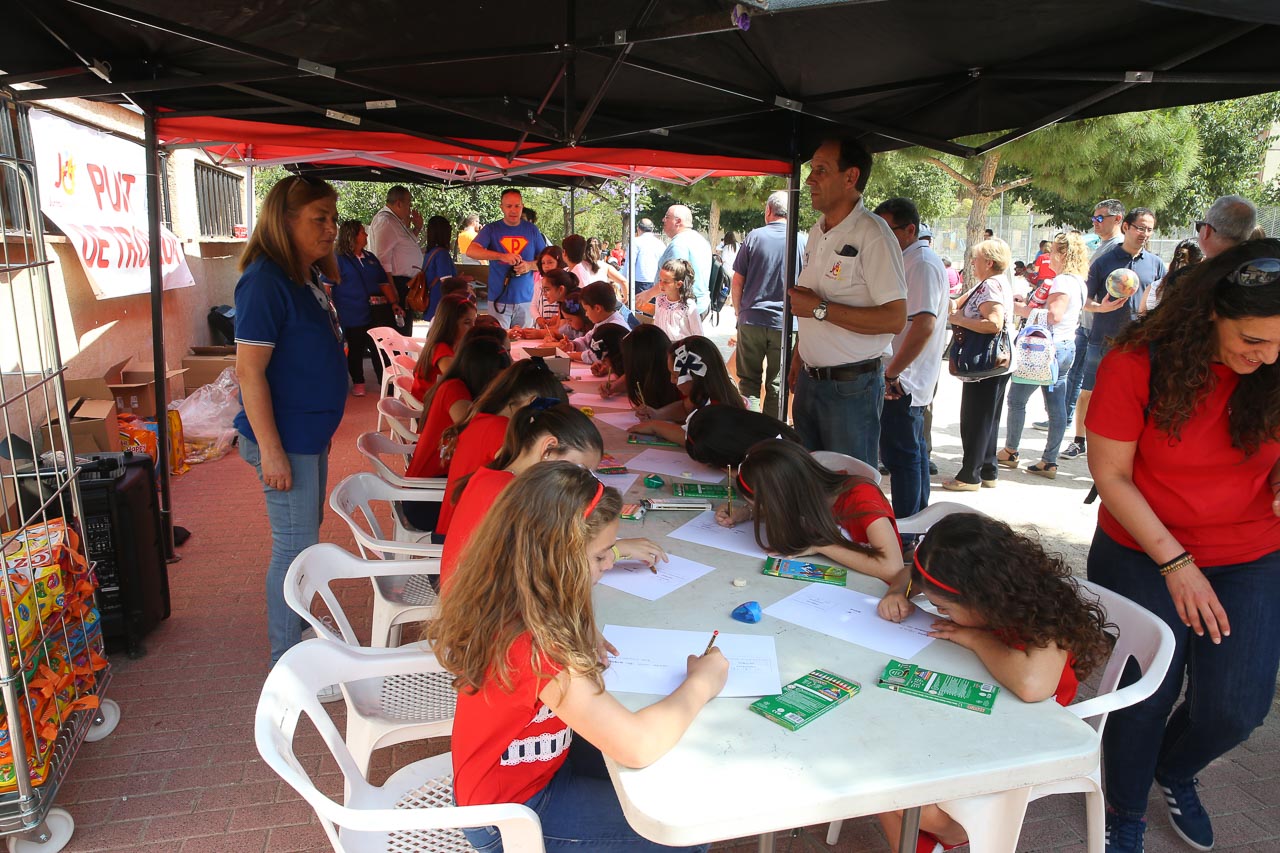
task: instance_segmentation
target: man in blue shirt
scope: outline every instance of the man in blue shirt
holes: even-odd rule
[[[503,328],[530,325],[531,319],[529,315],[534,283],[533,278],[537,256],[547,245],[545,238],[536,226],[523,218],[523,202],[520,190],[508,189],[501,196],[503,219],[484,226],[465,250],[468,257],[489,262],[488,297],[490,309]]]
[[[788,199],[786,191],[776,191],[768,197],[764,213],[765,225],[749,232],[735,258],[731,288],[731,298],[737,317],[736,365],[739,389],[751,408],[777,417],[779,402],[783,304],[788,283],[785,279],[786,242]],[[796,274],[800,273],[808,235],[798,234]],[[762,371],[765,388],[761,407]]]
[[[1083,428],[1098,365],[1110,346],[1111,340],[1138,314],[1145,290],[1155,281],[1164,277],[1166,268],[1159,256],[1145,248],[1156,227],[1156,216],[1149,208],[1137,207],[1127,213],[1121,226],[1122,241],[1096,254],[1090,266],[1086,284],[1088,295],[1084,310],[1092,315],[1093,321],[1087,345],[1082,389],[1076,404],[1077,436],[1061,455],[1065,458],[1074,459],[1085,455],[1086,447]],[[1122,268],[1130,269],[1137,275],[1140,285],[1137,291],[1127,298],[1115,298],[1108,293],[1106,283],[1111,273]]]
[[[705,316],[710,307],[709,282],[711,268],[712,252],[710,244],[700,233],[693,229],[693,219],[691,211],[684,205],[671,205],[663,220],[663,228],[670,241],[659,261],[659,268],[669,260],[680,259],[687,261],[692,265],[694,274],[693,293],[698,313]]]

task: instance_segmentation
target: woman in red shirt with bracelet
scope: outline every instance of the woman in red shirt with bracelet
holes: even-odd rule
[[[1192,269],[1156,309],[1124,330],[1102,362],[1087,417],[1090,469],[1103,502],[1088,561],[1089,578],[1145,606],[1168,623],[1177,641],[1172,663],[1162,686],[1146,701],[1111,714],[1103,739],[1103,768],[1108,804],[1108,853],[1141,852],[1148,793],[1153,779],[1162,789],[1176,833],[1198,850],[1212,848],[1213,829],[1196,793],[1196,773],[1248,738],[1271,710],[1280,655],[1280,417],[1280,240],[1257,240],[1236,247]],[[1185,678],[1187,697],[1175,708]]]

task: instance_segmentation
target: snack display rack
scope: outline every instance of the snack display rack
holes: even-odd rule
[[[97,615],[94,576],[76,527],[81,516],[75,459],[70,453],[41,458],[35,450],[42,424],[56,424],[51,431],[62,447],[71,447],[56,326],[36,188],[33,149],[25,112],[0,90],[0,547],[0,753],[0,833],[10,853],[55,853],[69,843],[75,824],[69,812],[52,805],[82,743],[108,736],[119,720],[119,706],[104,697],[111,678]]]

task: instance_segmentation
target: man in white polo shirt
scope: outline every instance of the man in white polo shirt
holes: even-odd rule
[[[867,211],[860,198],[871,172],[872,155],[854,138],[826,139],[813,155],[808,183],[814,206],[823,215],[810,231],[803,268],[794,287],[788,291],[792,312],[798,323],[798,340],[789,378],[795,391],[794,423],[807,449],[843,452],[874,466],[877,461],[884,388],[882,357],[888,355],[894,335],[906,325],[906,288],[902,252],[887,222]]]

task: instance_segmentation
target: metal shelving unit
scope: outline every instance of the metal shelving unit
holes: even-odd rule
[[[75,530],[82,516],[75,461],[69,453],[42,460],[34,451],[42,424],[58,422],[63,447],[71,447],[58,341],[35,180],[34,152],[24,111],[0,89],[0,534],[0,707],[8,722],[8,746],[12,752],[15,778],[0,790],[0,831],[11,853],[54,853],[67,845],[75,826],[70,813],[52,805],[82,743],[109,735],[119,718],[119,708],[104,695],[112,677],[109,663],[88,677],[62,678],[56,691],[46,685],[37,690],[39,666],[60,641],[71,659],[79,633],[86,649],[106,661],[100,632],[91,640],[86,626],[63,606],[42,620],[36,608],[34,638],[22,644],[14,615],[30,609],[35,599],[22,597],[24,588],[33,588],[33,560],[23,559],[19,531],[49,534],[62,519],[68,532]],[[43,727],[35,714],[36,701],[55,693],[73,707],[96,695],[100,706],[71,710],[60,723],[55,737],[31,736]],[[26,756],[31,752],[37,765],[50,761],[44,780],[34,785],[27,771]],[[84,542],[69,534],[65,539],[84,557]],[[77,599],[73,591],[63,590],[67,604]]]

